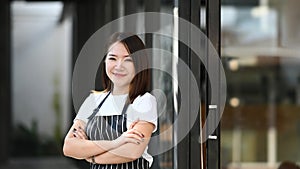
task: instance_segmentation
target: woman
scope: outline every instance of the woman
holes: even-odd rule
[[[90,168],[146,168],[150,167],[153,160],[152,156],[147,153],[148,144],[152,133],[156,130],[157,122],[157,105],[156,100],[147,90],[149,83],[149,72],[147,69],[147,58],[144,51],[145,47],[142,41],[138,36],[124,33],[114,33],[111,37],[108,43],[107,53],[104,59],[102,69],[102,79],[105,90],[102,92],[93,91],[86,99],[80,108],[72,126],[66,136],[63,149],[64,155],[78,159],[84,159],[91,163]]]

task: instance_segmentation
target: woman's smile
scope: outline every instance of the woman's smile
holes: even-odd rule
[[[124,77],[128,74],[120,73],[112,73],[114,76],[119,77]]]

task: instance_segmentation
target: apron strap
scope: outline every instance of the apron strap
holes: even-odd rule
[[[105,97],[100,103],[97,107],[97,108],[94,109],[92,114],[88,117],[88,120],[92,119],[98,112],[100,108],[103,104],[106,99],[107,99],[111,92],[109,91],[107,95]],[[125,103],[125,104],[122,110],[122,115],[126,115],[126,112],[130,103],[128,96]]]
[[[122,110],[122,115],[126,115],[126,112],[130,103],[129,98],[128,96],[125,102],[125,104]]]
[[[109,96],[111,92],[109,91],[107,95],[105,97],[100,103],[97,108],[94,109],[92,114],[88,117],[89,120],[93,118],[97,113],[104,102],[108,97]]]

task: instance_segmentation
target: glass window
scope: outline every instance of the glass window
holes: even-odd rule
[[[226,74],[228,91],[227,96],[227,104],[222,117],[221,126],[221,152],[222,166],[225,168],[233,168],[237,166],[241,168],[257,168],[264,167],[277,168],[280,163],[284,161],[300,162],[300,118],[300,108],[299,103],[300,93],[300,50],[294,46],[299,46],[300,42],[300,29],[293,29],[300,26],[296,18],[300,13],[292,7],[300,4],[298,1],[291,0],[285,1],[281,1],[271,0],[267,1],[261,0],[257,6],[237,6],[234,2],[221,8],[221,20],[222,26],[221,31],[223,64]]]

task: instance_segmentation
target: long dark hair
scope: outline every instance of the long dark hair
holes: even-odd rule
[[[112,45],[117,42],[119,42],[123,44],[127,50],[130,55],[132,55],[133,62],[135,67],[135,72],[136,72],[135,76],[131,82],[130,84],[129,91],[129,101],[132,103],[137,96],[145,94],[149,89],[150,81],[150,72],[148,69],[148,59],[145,50],[146,49],[144,44],[142,40],[136,35],[129,33],[117,32],[113,34],[112,34],[106,46],[106,52],[107,52],[111,46]],[[111,91],[113,88],[113,84],[107,75],[105,69],[105,61],[107,54],[108,53],[106,53],[101,63],[102,80],[103,86],[106,91]],[[135,52],[139,52],[135,54],[134,55]]]

